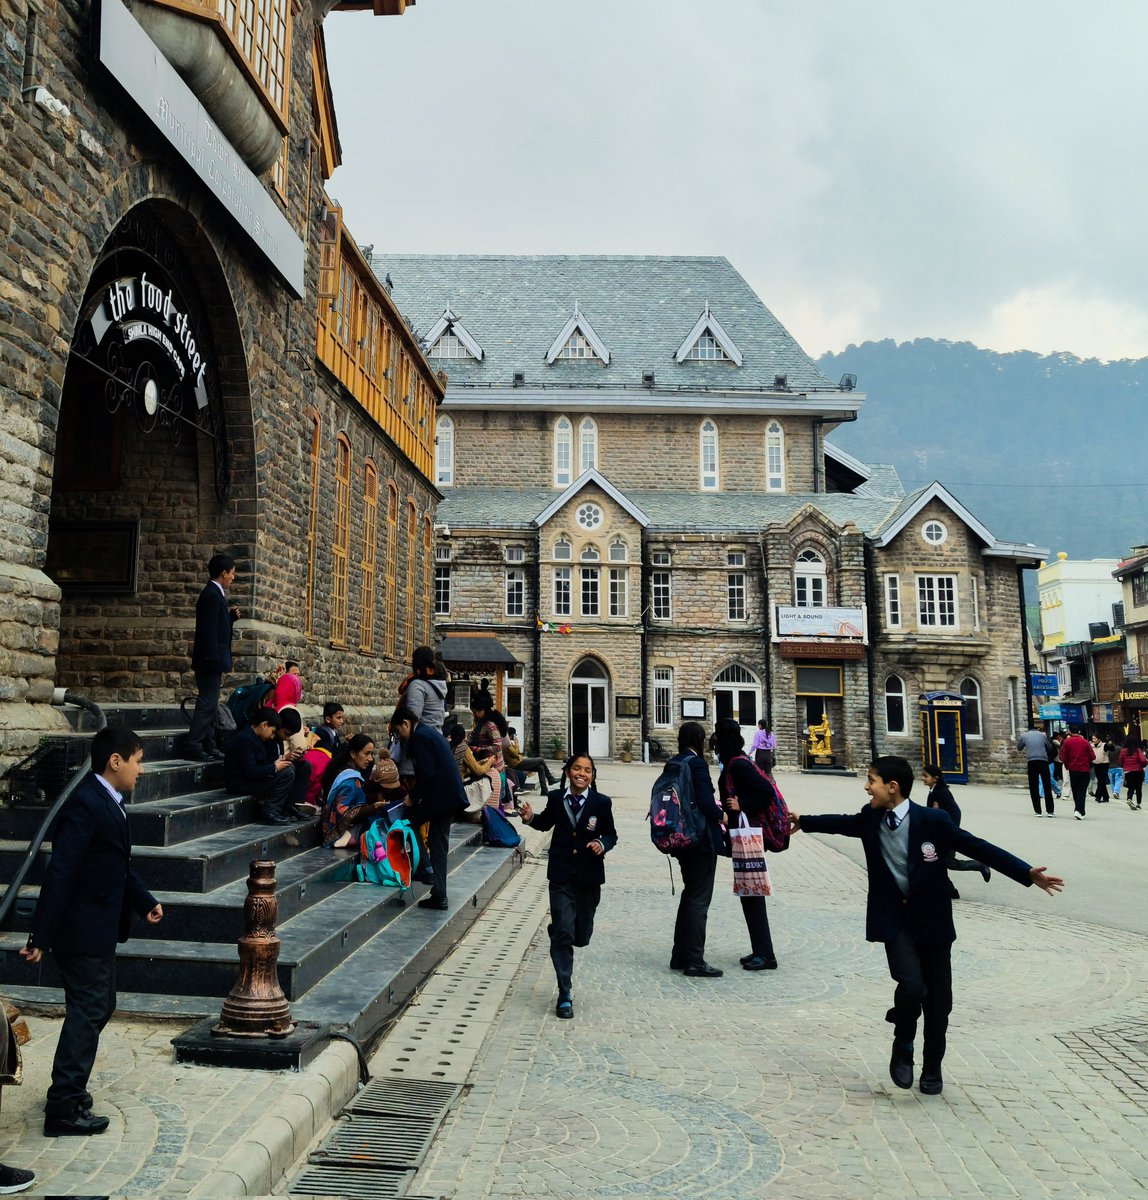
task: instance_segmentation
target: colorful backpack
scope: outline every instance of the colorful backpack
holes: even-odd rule
[[[709,837],[704,817],[697,809],[687,754],[671,758],[653,786],[648,816],[652,843],[663,854],[675,854],[707,845]]]
[[[257,676],[254,682],[236,687],[225,704],[233,716],[236,728],[243,729],[250,725],[251,718],[255,711],[266,703],[274,689],[274,684]]]
[[[356,866],[356,877],[358,881],[399,888],[402,893],[408,890],[419,863],[419,842],[408,820],[398,819],[389,824],[383,817],[376,819],[360,837],[360,860]]]

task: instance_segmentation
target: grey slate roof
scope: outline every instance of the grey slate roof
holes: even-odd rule
[[[787,375],[789,391],[837,390],[724,257],[408,255],[374,253],[371,264],[381,281],[388,273],[393,281],[393,300],[424,336],[449,305],[460,322],[484,349],[485,359],[431,360],[447,369],[452,387],[491,384],[508,387],[515,372],[524,372],[526,386],[641,386],[643,372],[654,371],[658,389],[715,387],[773,391],[775,376]],[[675,362],[676,352],[707,305],[744,357],[740,368],[728,362]],[[611,353],[609,367],[595,361],[545,360],[548,349],[573,313],[576,303]]]
[[[786,522],[805,505],[811,504],[840,526],[850,520],[864,533],[870,533],[885,523],[899,507],[899,500],[834,493],[781,495],[758,493],[704,493],[625,489],[625,495],[650,517],[649,532],[721,532],[756,534],[770,524]],[[438,509],[438,519],[452,526],[491,529],[533,529],[534,517],[545,509],[558,493],[552,489],[520,489],[493,487],[467,487],[444,490],[444,499]]]

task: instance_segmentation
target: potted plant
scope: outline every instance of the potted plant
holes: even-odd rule
[[[560,735],[554,734],[551,738],[549,743],[552,759],[561,761],[563,757],[563,740]]]
[[[620,756],[622,761],[628,763],[632,761],[633,739],[627,735],[621,742],[621,752]]]

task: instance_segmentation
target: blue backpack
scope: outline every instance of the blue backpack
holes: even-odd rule
[[[419,842],[408,820],[398,819],[388,824],[386,817],[376,819],[360,837],[360,860],[355,867],[357,881],[399,888],[401,893],[408,890],[419,863]]]
[[[481,811],[482,831],[482,838],[484,845],[507,848],[517,847],[521,842],[521,837],[509,820],[492,805],[484,805]]]
[[[696,807],[691,774],[687,754],[671,758],[652,788],[649,815],[651,841],[660,852],[672,855],[708,844],[709,835],[705,826],[705,819]]]

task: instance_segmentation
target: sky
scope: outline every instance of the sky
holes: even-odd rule
[[[1146,145],[1148,4],[1139,0],[468,0],[420,0],[400,18],[334,11],[323,23],[344,162],[327,184],[359,244],[405,253],[714,254],[726,256],[807,351],[815,356],[866,340],[942,338],[1000,351],[1064,352],[1103,360],[1148,357],[1148,149]]]

